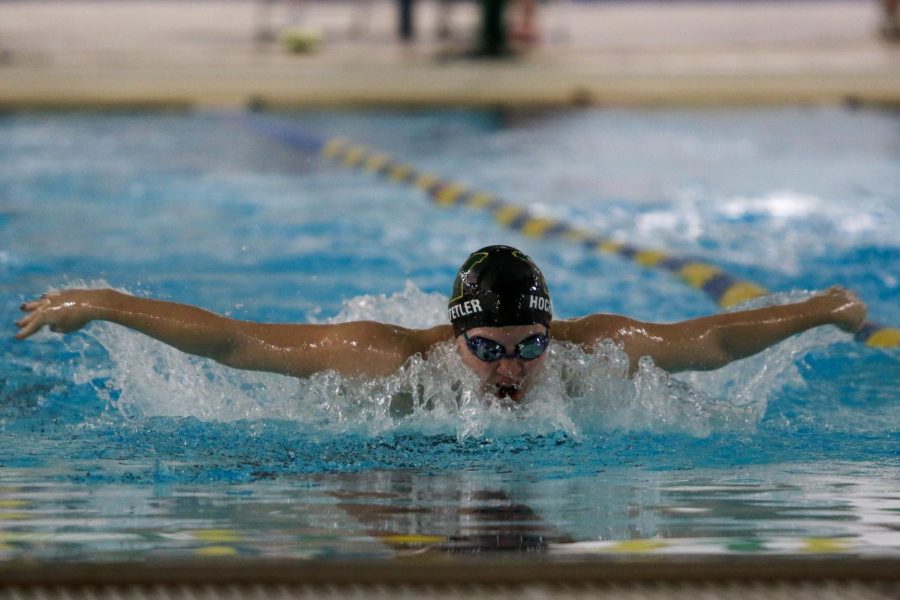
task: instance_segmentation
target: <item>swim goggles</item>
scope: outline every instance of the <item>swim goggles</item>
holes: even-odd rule
[[[470,351],[480,360],[486,362],[495,362],[505,358],[516,359],[516,358],[528,361],[533,360],[542,355],[548,346],[550,339],[548,334],[536,334],[528,337],[517,344],[512,353],[507,354],[504,346],[498,342],[490,339],[478,336],[471,338],[464,332],[464,339]]]

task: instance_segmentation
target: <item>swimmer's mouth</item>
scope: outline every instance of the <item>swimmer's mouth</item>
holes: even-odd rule
[[[495,393],[498,398],[508,398],[516,401],[520,388],[517,384],[495,384]]]

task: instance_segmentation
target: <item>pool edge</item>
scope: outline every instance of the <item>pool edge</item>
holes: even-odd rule
[[[384,560],[322,560],[250,558],[201,558],[104,562],[45,562],[17,561],[0,565],[0,587],[107,585],[159,585],[342,584],[451,584],[472,583],[501,585],[532,584],[623,582],[826,581],[848,581],[881,582],[900,585],[900,557],[796,556],[771,555],[763,556],[593,557],[589,559],[549,560],[542,556],[514,555],[495,557],[480,555],[422,555]]]

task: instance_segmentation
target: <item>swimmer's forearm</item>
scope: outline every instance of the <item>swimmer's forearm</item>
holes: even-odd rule
[[[190,305],[137,297],[106,289],[79,290],[73,289],[47,294],[37,300],[23,304],[22,309],[28,314],[17,322],[20,329],[16,339],[25,339],[45,326],[56,332],[65,333],[76,331],[92,321],[105,321],[127,327],[187,353],[212,359],[229,366],[298,375],[308,375],[328,363],[305,336],[314,326],[297,326],[285,327],[252,323],[230,319]]]
[[[183,352],[211,359],[234,368],[274,372],[304,377],[331,367],[329,347],[334,345],[316,335],[317,325],[282,325],[255,323],[227,318],[194,306],[132,296],[109,290],[97,290],[85,296],[82,302],[83,309],[91,320],[101,320],[124,326],[158,340]]]
[[[16,338],[21,340],[29,337],[44,327],[60,333],[67,333],[79,330],[91,321],[106,321],[124,326],[154,338],[185,352],[226,362],[232,354],[245,324],[192,306],[132,296],[108,289],[71,289],[46,294],[37,300],[24,303],[21,309],[27,314],[16,323],[19,328]]]
[[[226,358],[232,350],[240,322],[220,316],[208,311],[188,305],[127,295],[113,290],[90,290],[80,299],[81,309],[89,321],[102,320],[127,327],[188,353],[221,361]]]
[[[866,314],[865,306],[851,292],[835,288],[802,302],[724,314],[693,320],[681,325],[685,328],[686,336],[682,337],[683,353],[679,352],[673,370],[688,369],[715,369],[734,361],[754,355],[792,336],[822,325],[835,325],[848,332],[856,331],[861,325]],[[696,352],[688,351],[692,346]]]
[[[866,316],[866,307],[854,294],[841,288],[833,288],[803,302],[716,315],[670,324],[658,324],[642,322],[620,316],[598,314],[574,320],[554,322],[552,331],[555,337],[589,347],[605,339],[610,339],[622,345],[630,360],[630,371],[635,372],[642,357],[649,356],[659,368],[672,372],[691,370],[709,370],[719,368],[737,360],[754,355],[791,336],[821,325],[834,325],[848,332],[856,332],[861,326]]]
[[[700,319],[694,322],[692,337],[698,350],[692,355],[687,351],[681,368],[705,370],[719,368],[737,360],[752,356],[792,336],[812,328],[828,324],[826,315],[816,312],[808,312],[803,304],[771,307],[738,313],[731,313]]]

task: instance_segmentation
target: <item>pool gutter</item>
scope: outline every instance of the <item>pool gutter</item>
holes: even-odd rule
[[[900,557],[866,557],[835,555],[798,556],[794,555],[654,556],[573,557],[562,560],[549,560],[541,556],[514,554],[500,556],[431,554],[376,560],[316,560],[236,557],[169,559],[137,559],[133,561],[49,562],[14,561],[0,564],[0,587],[169,584],[319,584],[332,583],[355,584],[445,584],[468,583],[498,584],[627,582],[644,581],[691,582],[754,581],[856,581],[878,583],[900,590]]]

